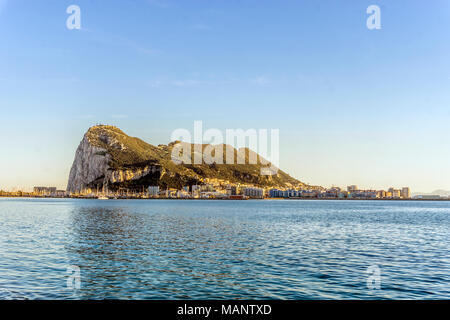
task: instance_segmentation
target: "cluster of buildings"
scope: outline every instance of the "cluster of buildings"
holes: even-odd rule
[[[100,190],[94,190],[90,188],[84,189],[77,193],[66,194],[69,197],[80,198],[137,199],[162,198],[163,199],[247,199],[251,198],[256,199],[263,199],[266,195],[265,190],[249,185],[234,184],[224,180],[211,178],[204,178],[199,184],[186,186],[179,188],[162,188],[156,185],[138,190],[130,190],[126,188],[120,188],[114,191],[103,188]],[[35,194],[43,195],[54,192],[56,190],[39,189],[35,188]]]
[[[345,190],[338,187],[334,187],[324,190],[292,190],[294,189],[285,190],[273,189],[269,190],[269,198],[307,198],[330,199],[411,199],[410,187],[404,187],[401,189],[390,188],[387,190],[361,190],[355,185],[351,185]]]
[[[351,185],[344,189],[334,186],[328,189],[320,188],[315,189],[310,187],[308,188],[260,188],[253,185],[238,184],[218,179],[210,179],[206,178],[197,185],[186,186],[179,189],[172,188],[162,189],[158,186],[151,186],[138,192],[127,190],[114,193],[102,191],[100,194],[91,190],[77,194],[70,194],[64,190],[59,190],[55,187],[34,187],[32,192],[15,191],[11,192],[0,191],[0,196],[9,197],[50,197],[54,198],[73,197],[93,198],[142,199],[156,198],[171,199],[234,199],[238,200],[249,199],[281,198],[286,199],[391,199],[446,200],[450,198],[433,195],[427,195],[411,197],[411,192],[409,187],[405,187],[398,189],[392,187],[387,190],[364,190],[360,189],[355,185]]]
[[[33,196],[40,197],[65,197],[67,194],[68,193],[64,190],[57,190],[57,188],[55,187],[34,187],[33,192]]]
[[[276,198],[292,198],[321,199],[411,199],[411,192],[409,187],[404,187],[400,189],[390,188],[387,190],[361,190],[355,185],[348,186],[346,190],[336,187],[332,187],[328,189],[293,189],[261,188],[250,185],[245,185],[219,182],[214,179],[209,179],[209,181],[201,185],[185,186],[181,190],[173,189],[161,190],[156,186],[152,186],[148,188],[148,195],[152,198],[192,198],[209,199],[213,198],[218,199],[253,199]]]
[[[0,197],[31,197],[32,195],[32,193],[30,192],[25,192],[20,190],[14,191],[8,191],[0,190]]]
[[[233,184],[221,185],[216,185],[212,183],[205,183],[207,184],[186,186],[179,190],[172,188],[162,190],[157,186],[150,186],[148,189],[148,196],[151,198],[173,198],[196,199],[263,199],[265,196],[264,189],[249,186],[231,185]]]
[[[32,192],[31,190],[31,192],[19,190],[15,191],[6,191],[0,190],[0,196],[5,197],[39,197],[60,198],[67,197],[68,193],[64,190],[59,190],[58,191],[56,187],[34,187]]]

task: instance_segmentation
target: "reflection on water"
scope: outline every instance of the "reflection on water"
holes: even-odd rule
[[[171,201],[162,200],[140,201],[123,200],[113,201],[76,200],[0,199],[0,298],[97,299],[111,298],[128,299],[189,299],[212,298],[242,299],[263,298],[269,299],[398,298],[450,298],[450,261],[448,257],[450,222],[450,204],[446,202],[331,201]],[[380,266],[381,274],[381,290],[367,289],[367,268],[372,265]],[[81,271],[81,287],[78,291],[67,287],[67,268],[71,265],[79,266]]]

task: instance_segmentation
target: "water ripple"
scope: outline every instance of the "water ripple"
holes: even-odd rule
[[[450,297],[450,260],[447,252],[450,247],[450,202],[334,201],[124,201],[0,199],[0,299],[297,299],[434,299]],[[381,285],[379,291],[367,288],[367,268],[374,265],[380,267]],[[67,286],[68,266],[80,267],[81,289],[74,289]]]

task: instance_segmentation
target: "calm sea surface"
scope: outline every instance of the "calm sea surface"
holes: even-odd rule
[[[417,299],[450,298],[450,202],[350,201],[323,201],[271,200],[259,201],[155,200],[72,200],[0,199],[0,299],[210,299],[214,298],[239,299]],[[77,283],[77,267],[79,267],[80,289],[74,288]]]

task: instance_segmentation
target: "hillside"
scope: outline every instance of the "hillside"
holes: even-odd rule
[[[172,161],[172,150],[180,142],[173,142],[168,145],[151,145],[138,138],[130,137],[117,127],[101,125],[90,128],[83,138],[78,147],[70,173],[67,189],[70,192],[79,192],[87,188],[93,189],[106,187],[111,190],[123,189],[140,190],[151,185],[157,185],[163,188],[180,188],[187,185],[200,184],[206,178],[222,179],[233,183],[250,184],[262,187],[306,187],[303,183],[297,180],[279,169],[275,175],[261,175],[261,169],[268,167],[267,161],[258,156],[258,164],[247,164],[252,151],[245,149],[244,164],[237,164],[238,151],[229,145],[222,145],[224,161],[226,152],[234,152],[234,164],[178,164]],[[193,156],[195,145],[190,145],[183,142],[184,146],[191,147],[191,156]],[[205,149],[209,145],[202,145],[201,149]]]

